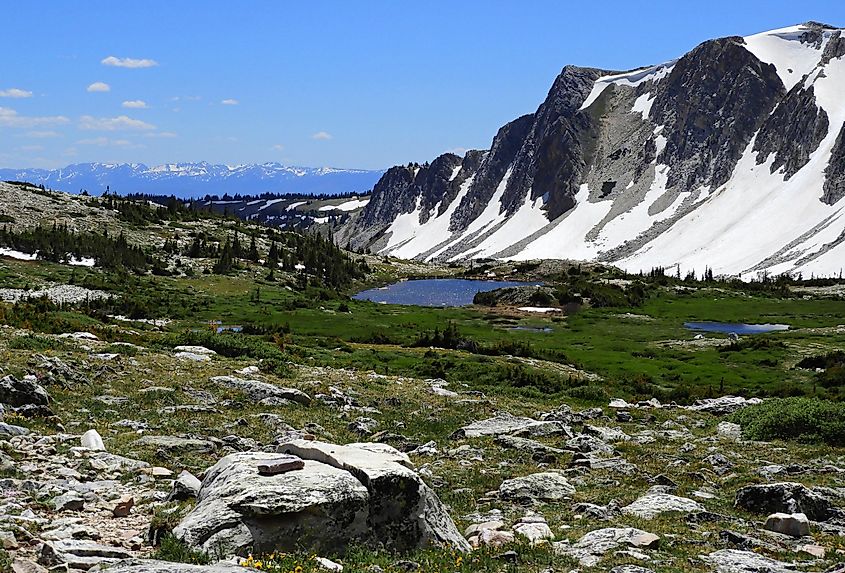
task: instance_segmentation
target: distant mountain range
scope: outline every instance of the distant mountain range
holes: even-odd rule
[[[344,169],[295,167],[272,163],[231,166],[202,162],[168,164],[150,167],[143,164],[124,164],[90,163],[75,164],[59,169],[0,169],[0,180],[26,181],[60,191],[75,193],[85,190],[98,196],[108,188],[117,194],[143,193],[191,198],[209,195],[238,194],[255,196],[264,193],[336,194],[355,192],[360,193],[369,191],[382,175],[383,171]]]

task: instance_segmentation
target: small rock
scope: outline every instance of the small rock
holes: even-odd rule
[[[465,529],[464,534],[467,538],[480,534],[481,531],[486,530],[499,530],[504,528],[505,524],[503,521],[495,520],[476,524],[472,524]]]
[[[479,546],[483,546],[495,548],[504,546],[514,542],[515,540],[515,536],[513,532],[486,529],[481,531],[477,537],[477,542]]]
[[[172,471],[166,468],[157,466],[151,468],[150,473],[154,478],[167,478],[172,477],[173,473]]]
[[[180,501],[197,497],[201,487],[201,481],[195,476],[186,470],[183,470],[179,475],[176,480],[174,480],[171,492],[168,498],[169,501]]]
[[[97,451],[105,451],[106,449],[99,433],[94,429],[90,429],[81,436],[81,443],[82,447]]]
[[[721,421],[717,426],[716,430],[718,435],[727,439],[738,441],[742,439],[742,433],[741,426],[738,424],[725,421]]]
[[[796,548],[797,551],[809,554],[810,555],[819,559],[823,559],[826,554],[826,549],[820,545],[810,544],[806,544],[800,545]]]
[[[12,560],[11,569],[13,573],[48,573],[47,569],[30,560],[19,558]]]
[[[612,568],[609,573],[654,573],[654,571],[640,566],[634,565],[623,565]]]
[[[303,469],[306,463],[299,457],[291,455],[284,455],[274,459],[261,461],[256,465],[260,475],[270,476],[297,470]]]
[[[554,539],[554,533],[543,518],[539,521],[521,521],[513,526],[514,533],[523,537],[533,546],[545,541]]]
[[[17,540],[13,532],[9,531],[0,531],[0,547],[7,550],[16,549],[18,546]]]
[[[340,564],[326,558],[322,557],[316,557],[315,560],[317,564],[320,568],[328,571],[337,572],[342,572],[344,567]]]
[[[555,472],[541,472],[526,476],[505,480],[499,488],[499,495],[504,499],[551,501],[558,501],[574,494],[576,490],[562,474]]]
[[[123,495],[117,502],[115,506],[112,511],[114,517],[127,517],[130,513],[135,503],[134,497],[127,495]]]
[[[365,436],[373,434],[379,425],[378,421],[372,418],[364,417],[359,417],[348,425],[347,428],[358,435]]]
[[[84,499],[79,494],[74,491],[70,491],[58,496],[51,501],[56,512],[69,511],[78,511],[84,508]]]
[[[810,535],[809,521],[806,515],[802,513],[786,514],[788,513],[776,513],[769,515],[764,525],[764,529],[787,535],[794,537],[801,537]]]

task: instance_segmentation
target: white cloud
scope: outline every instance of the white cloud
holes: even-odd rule
[[[284,145],[280,144],[276,144],[276,145],[271,146],[271,150],[276,151],[282,151],[285,149]]]
[[[25,128],[31,128],[40,126],[57,125],[68,123],[69,119],[63,116],[21,116],[15,110],[8,108],[0,107],[0,127]]]
[[[179,136],[173,132],[153,132],[151,133],[145,133],[143,137],[152,138],[174,138]]]
[[[147,68],[156,66],[159,64],[155,60],[149,59],[119,58],[114,56],[109,56],[101,60],[101,64],[108,66],[137,69],[138,68]]]
[[[122,102],[122,107],[130,109],[148,109],[148,106],[146,102],[142,100],[128,100]]]
[[[44,147],[40,145],[26,145],[20,147],[20,150],[26,152],[36,152],[43,151]]]
[[[99,93],[105,92],[109,92],[111,89],[109,85],[103,82],[96,82],[91,84],[87,87],[87,91],[92,93],[101,92]]]
[[[0,97],[9,98],[28,98],[33,96],[31,91],[24,90],[17,88],[10,88],[5,90],[0,90]]]
[[[131,141],[124,139],[110,139],[101,135],[100,137],[83,139],[76,142],[77,145],[89,145],[105,147],[109,147],[113,146],[120,147],[127,147],[133,145]]]
[[[333,139],[333,136],[329,133],[325,131],[321,131],[314,133],[311,137],[312,139],[321,141],[325,141]]]
[[[111,118],[98,118],[88,115],[80,117],[79,128],[85,130],[106,131],[129,130],[154,130],[155,126],[146,122],[123,115]]]
[[[238,105],[239,101],[238,100],[233,98],[228,98],[230,99],[225,99],[221,101],[221,104],[226,105]]]
[[[31,131],[24,134],[27,137],[39,139],[52,138],[61,137],[61,134],[55,131],[49,130],[39,130]]]
[[[85,145],[96,145],[103,146],[108,144],[108,138],[101,136],[102,137],[84,139],[77,141],[76,144]]]

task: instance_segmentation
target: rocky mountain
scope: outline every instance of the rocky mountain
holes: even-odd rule
[[[378,180],[383,172],[350,169],[291,167],[275,163],[253,164],[234,166],[220,165],[202,162],[168,164],[151,167],[141,164],[116,164],[94,163],[75,164],[59,169],[0,169],[0,180],[27,181],[57,190],[74,193],[84,190],[99,195],[109,186],[111,190],[120,194],[143,193],[162,195],[173,195],[183,198],[203,197],[207,195],[281,193],[332,194],[366,191]]]
[[[840,274],[845,254],[845,124],[845,38],[841,29],[813,22],[745,37],[730,37],[706,41],[676,60],[625,72],[565,66],[537,111],[501,127],[488,151],[469,151],[463,158],[449,153],[421,166],[393,167],[375,185],[371,201],[361,213],[338,230],[339,239],[380,253],[425,260],[566,258],[609,262],[634,272],[660,266],[700,274],[709,267],[717,274],[752,276],[762,273]]]

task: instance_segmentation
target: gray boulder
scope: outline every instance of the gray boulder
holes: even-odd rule
[[[714,573],[786,573],[794,570],[785,563],[774,560],[751,551],[747,551],[731,549],[722,549],[706,555],[702,555],[701,559],[713,567]]]
[[[191,547],[206,551],[221,550],[227,554],[265,553],[305,549],[320,553],[342,552],[350,545],[382,546],[390,550],[402,551],[433,546],[444,546],[466,552],[470,546],[459,533],[441,502],[412,469],[407,456],[385,444],[354,444],[340,446],[313,441],[297,440],[279,446],[279,452],[295,455],[304,460],[304,468],[273,475],[260,475],[257,464],[278,459],[280,453],[248,452],[228,455],[207,471],[194,508],[173,531]]]
[[[820,493],[810,489],[800,483],[790,482],[780,482],[780,483],[752,485],[741,488],[736,494],[735,507],[754,513],[762,514],[783,513],[803,513],[812,521],[824,521],[834,516],[837,512],[830,500]]]
[[[695,501],[690,499],[661,492],[656,490],[650,491],[630,504],[620,509],[624,514],[633,515],[645,519],[652,519],[662,514],[676,512],[689,514],[690,513],[701,513],[706,509]]]
[[[311,397],[307,394],[299,390],[291,388],[280,387],[270,383],[257,380],[249,380],[231,376],[214,376],[209,379],[212,383],[232,389],[238,390],[243,392],[253,400],[258,401],[269,399],[280,399],[299,403],[305,405],[309,405],[311,401]]]
[[[762,403],[762,400],[758,398],[752,398],[748,399],[729,395],[717,398],[697,400],[693,405],[684,407],[688,410],[702,412],[707,412],[717,416],[721,416],[733,413],[740,409],[750,406]]]
[[[558,431],[562,424],[552,421],[540,421],[525,417],[517,417],[504,411],[491,418],[474,422],[455,431],[451,437],[455,439],[486,436],[495,436],[514,433],[527,430],[540,430],[544,428],[551,428]]]
[[[541,472],[526,476],[505,480],[499,488],[499,496],[503,499],[540,501],[557,501],[569,497],[575,493],[575,489],[562,474],[555,472]]]
[[[198,496],[202,483],[198,478],[184,469],[173,483],[171,491],[168,498],[169,501],[178,501],[195,498]]]
[[[554,543],[554,549],[556,553],[578,559],[582,567],[595,567],[604,555],[621,547],[628,546],[638,548],[656,548],[661,540],[657,535],[639,529],[628,527],[621,528],[606,528],[592,531],[586,534],[572,545],[562,542]]]
[[[5,438],[17,436],[27,435],[30,431],[26,428],[2,422],[0,422],[0,438]]]
[[[20,407],[29,405],[46,406],[50,403],[50,397],[44,388],[35,381],[27,379],[18,379],[13,376],[9,375],[0,379],[0,403],[15,407]]]
[[[131,557],[130,553],[123,548],[102,545],[91,541],[69,539],[46,542],[39,549],[38,563],[49,568],[66,565],[71,569],[89,570],[96,565],[112,563]]]

